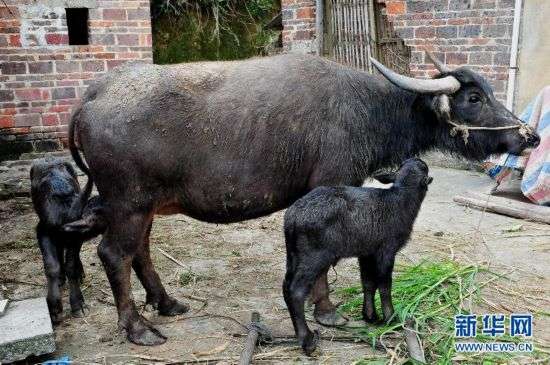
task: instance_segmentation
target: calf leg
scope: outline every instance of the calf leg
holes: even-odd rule
[[[395,257],[395,253],[380,253],[377,258],[377,283],[381,300],[381,304],[385,322],[387,322],[393,317],[394,311],[391,294],[392,280],[392,275]]]
[[[377,285],[377,270],[376,261],[374,256],[364,256],[359,258],[359,263],[364,297],[362,310],[363,318],[366,322],[373,323],[378,320],[374,301]]]
[[[305,269],[297,268],[288,268],[283,285],[283,295],[292,320],[293,325],[300,344],[308,357],[315,349],[319,339],[318,331],[312,332],[307,325],[305,318],[304,309],[305,299],[312,287],[320,271],[310,266],[304,265]]]
[[[315,306],[314,309],[314,319],[320,324],[326,326],[343,326],[348,320],[336,312],[337,307],[330,300],[329,296],[328,273],[328,267],[316,280],[312,290],[311,299]]]
[[[42,256],[44,265],[44,269],[47,281],[48,290],[47,297],[47,303],[51,319],[54,324],[60,323],[62,319],[62,312],[63,310],[61,298],[62,274],[62,263],[58,255],[57,244],[47,235],[39,231],[38,234],[38,241]]]
[[[80,286],[82,282],[83,274],[83,268],[80,259],[80,253],[82,242],[70,242],[65,246],[67,247],[66,256],[66,270],[69,283],[71,312],[74,317],[82,317],[86,314],[87,310],[81,290]]]
[[[106,271],[113,293],[119,317],[118,325],[126,330],[128,340],[139,345],[158,345],[164,343],[167,339],[162,334],[137,313],[135,304],[131,296],[130,279],[131,267],[137,248],[143,241],[153,213],[122,213],[120,209],[112,209],[117,213],[112,215],[109,220],[109,226],[98,249],[98,254]]]
[[[146,291],[146,300],[147,304],[151,304],[155,309],[158,309],[160,315],[169,316],[179,315],[188,311],[189,306],[178,301],[168,295],[158,275],[153,266],[150,254],[150,246],[149,237],[152,223],[150,222],[142,244],[138,249],[132,262],[132,266],[135,272]]]

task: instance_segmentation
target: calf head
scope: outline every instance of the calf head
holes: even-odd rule
[[[55,201],[59,204],[63,205],[67,204],[69,205],[77,198],[80,191],[76,173],[71,164],[63,160],[56,158],[47,158],[36,160],[32,165],[30,173],[31,183],[31,195],[34,207],[40,218],[44,217],[47,213],[45,210],[47,205]],[[59,212],[59,214],[66,214],[66,212]]]
[[[384,184],[395,183],[401,186],[419,187],[423,189],[427,189],[427,186],[433,181],[432,177],[428,175],[429,171],[427,164],[422,160],[418,158],[410,158],[403,162],[397,171],[393,172],[376,173],[373,177]]]
[[[443,65],[428,52],[428,56],[441,73],[432,80],[412,78],[397,74],[373,59],[373,64],[389,81],[406,90],[421,94],[427,100],[426,104],[441,125],[442,134],[437,136],[440,140],[438,144],[446,149],[460,154],[467,158],[474,159],[482,159],[496,153],[505,153],[520,154],[527,148],[536,147],[541,140],[535,131],[520,120],[495,98],[489,83],[480,75],[467,67],[462,67],[452,70]]]
[[[85,239],[91,239],[101,234],[106,230],[107,224],[105,217],[105,208],[99,196],[94,196],[88,201],[83,210],[81,219],[75,221],[70,223],[64,224],[62,228],[64,232],[78,235]]]

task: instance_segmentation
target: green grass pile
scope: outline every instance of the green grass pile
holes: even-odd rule
[[[354,327],[350,330],[361,340],[370,342],[374,346],[381,336],[401,330],[404,322],[409,318],[413,318],[423,343],[426,359],[431,364],[448,364],[455,363],[460,359],[464,363],[503,364],[514,358],[514,354],[501,353],[493,354],[456,354],[454,349],[455,337],[454,316],[458,314],[469,314],[471,306],[479,295],[481,288],[497,280],[502,280],[502,276],[475,265],[461,265],[453,261],[443,261],[441,262],[424,262],[410,266],[396,266],[392,291],[395,314],[391,323],[375,326]],[[340,308],[341,312],[357,319],[362,319],[361,313],[363,298],[361,285],[338,290],[345,301]],[[519,341],[517,339],[506,336],[496,338],[478,335],[475,341]],[[521,355],[540,359],[543,354],[536,351],[530,354]],[[381,312],[379,296],[377,294],[375,303],[380,316]],[[484,282],[479,282],[481,272],[483,275]],[[370,361],[361,361],[365,364]]]

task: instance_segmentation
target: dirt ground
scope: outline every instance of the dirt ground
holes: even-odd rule
[[[246,340],[240,335],[246,332],[241,325],[249,322],[251,311],[257,310],[275,335],[293,335],[292,326],[281,293],[285,264],[285,251],[282,230],[282,212],[264,218],[228,225],[205,224],[182,215],[156,217],[152,234],[152,256],[157,269],[169,292],[193,307],[189,313],[176,317],[160,317],[144,307],[143,312],[169,339],[164,345],[153,347],[140,347],[129,343],[117,328],[117,318],[108,282],[96,253],[97,240],[83,247],[82,259],[86,273],[83,292],[91,312],[84,318],[71,318],[67,294],[64,299],[66,319],[55,331],[58,350],[51,358],[67,355],[78,362],[111,363],[149,363],[160,361],[235,363]],[[418,218],[412,240],[399,256],[398,261],[407,262],[445,258],[482,264],[499,273],[506,273],[512,282],[506,287],[489,285],[483,289],[481,302],[476,307],[476,313],[505,313],[527,311],[534,312],[543,308],[549,313],[550,298],[550,226],[477,211],[454,204],[451,199],[457,193],[471,189],[486,190],[490,180],[476,172],[439,168],[432,168],[433,183]],[[41,256],[34,237],[35,216],[28,198],[18,198],[0,202],[0,289],[12,300],[46,295]],[[320,327],[311,321],[310,326],[321,330],[323,340],[314,358],[304,357],[293,338],[259,349],[255,358],[256,363],[291,363],[295,362],[332,364],[351,363],[362,358],[371,359],[392,357],[379,349],[374,350],[369,344],[329,339],[333,336],[345,336],[345,332]],[[356,260],[347,260],[337,265],[337,275],[332,271],[333,289],[359,283]],[[535,315],[533,339],[536,345],[550,343],[550,321],[548,316]],[[134,275],[132,283],[134,299],[142,308],[145,294]],[[180,264],[173,262],[164,253],[176,259]]]

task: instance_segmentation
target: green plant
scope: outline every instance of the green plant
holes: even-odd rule
[[[474,301],[479,294],[482,287],[494,281],[502,278],[502,276],[475,265],[461,265],[452,261],[434,262],[422,262],[418,265],[397,267],[392,291],[395,308],[393,322],[376,327],[367,326],[351,329],[358,338],[370,342],[374,346],[376,342],[382,336],[391,332],[401,330],[404,322],[408,318],[414,318],[417,324],[417,330],[421,333],[428,362],[435,364],[451,364],[455,355],[454,345],[455,341],[454,332],[454,315],[470,313],[467,309],[469,301]],[[362,298],[362,289],[358,286],[339,290],[346,302],[340,307],[341,311],[357,319],[361,318]],[[483,354],[483,361],[494,361],[499,364],[513,356],[506,353]],[[478,277],[481,272],[491,277],[484,282],[478,283]],[[508,336],[498,337],[498,341],[506,341],[511,342],[517,340]],[[491,337],[477,335],[476,341],[495,340]],[[377,309],[380,314],[380,302],[377,295],[376,302]],[[466,363],[481,363],[477,361],[472,354],[472,360]],[[534,352],[532,356],[539,357],[542,353]]]
[[[274,0],[251,0],[247,1],[225,0],[157,0],[152,2],[153,24],[153,35],[154,57],[155,63],[170,63],[205,60],[227,60],[245,58],[266,53],[266,49],[277,39],[278,33],[264,27],[279,10],[279,2]]]

